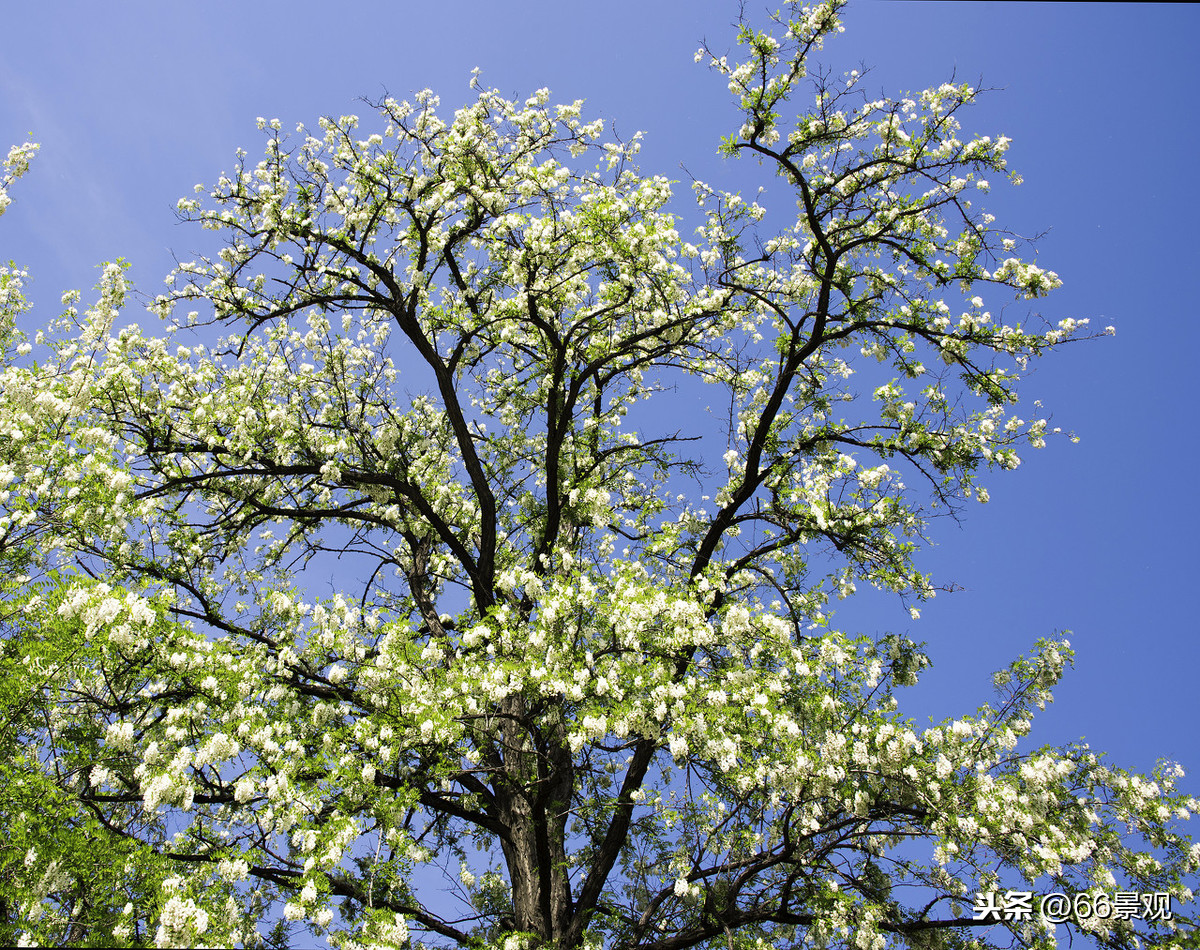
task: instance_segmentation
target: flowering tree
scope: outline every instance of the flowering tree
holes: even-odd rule
[[[326,936],[333,946],[724,947],[1053,947],[1054,927],[1033,919],[975,919],[973,895],[1022,883],[1065,891],[1168,891],[1184,903],[1200,851],[1170,827],[1198,805],[1175,790],[1173,766],[1150,778],[1128,775],[1083,748],[1033,748],[1024,738],[1071,655],[1067,642],[1044,641],[996,678],[1000,702],[925,730],[900,715],[894,694],[929,662],[905,637],[852,638],[829,627],[829,603],[865,584],[894,592],[916,610],[934,589],[913,563],[927,517],[988,496],[980,478],[1043,443],[1047,423],[1017,414],[1017,380],[1029,361],[1086,331],[1080,320],[1037,329],[998,322],[983,301],[1040,298],[1058,283],[972,203],[1005,168],[1006,138],[960,139],[957,115],[976,92],[947,84],[912,99],[868,99],[854,74],[833,78],[809,63],[839,21],[828,3],[739,34],[740,62],[700,50],[739,102],[744,122],[723,149],[756,156],[781,177],[779,209],[696,184],[701,220],[695,243],[680,238],[668,181],[635,170],[636,143],[605,143],[603,125],[539,92],[522,104],[489,89],[445,121],[432,94],[378,103],[379,131],[363,135],[350,115],[289,136],[265,120],[266,149],[179,210],[220,237],[219,253],[181,264],[153,310],[175,324],[163,339],[115,322],[128,291],[120,264],[105,268],[97,303],[80,315],[71,296],[37,363],[13,323],[23,305],[15,272],[5,273],[5,368],[0,399],[0,553],[8,567],[3,606],[6,782],[0,918],[13,939],[170,946],[286,943],[288,928]],[[1192,921],[1178,902],[1173,921],[1078,917],[1064,927],[1127,948]],[[783,111],[803,94],[816,103],[790,122]]]

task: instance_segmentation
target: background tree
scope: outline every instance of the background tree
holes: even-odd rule
[[[98,302],[81,318],[69,309],[44,363],[5,371],[6,530],[26,527],[50,587],[10,612],[22,657],[55,637],[83,645],[55,668],[54,713],[29,732],[43,771],[141,875],[115,925],[117,939],[173,945],[250,942],[273,908],[340,945],[754,946],[1053,945],[1037,923],[974,921],[973,893],[1023,879],[1059,889],[1183,890],[1200,854],[1166,824],[1194,807],[1165,772],[1149,781],[1108,767],[1084,748],[1032,749],[1020,743],[1071,653],[1050,640],[997,677],[1002,703],[920,732],[897,712],[894,696],[928,661],[907,638],[853,639],[830,629],[828,601],[872,584],[917,604],[934,590],[912,561],[927,517],[985,494],[979,474],[1017,465],[1019,445],[1041,445],[1047,423],[1016,414],[1016,382],[1029,361],[1081,332],[1080,321],[1036,329],[999,322],[978,294],[1035,299],[1058,283],[970,201],[1005,169],[1005,138],[960,140],[956,114],[976,93],[951,83],[906,100],[869,99],[854,76],[825,75],[808,60],[838,24],[836,5],[796,8],[773,31],[741,30],[742,63],[702,50],[739,100],[745,122],[724,148],[756,154],[787,186],[786,212],[696,184],[703,220],[695,243],[680,239],[668,181],[635,172],[636,144],[605,143],[603,126],[540,92],[521,104],[488,89],[446,123],[432,94],[377,103],[381,131],[360,138],[355,117],[324,120],[317,137],[263,121],[267,151],[179,210],[221,235],[220,253],[181,265],[159,313],[189,312],[168,341],[112,325],[126,295],[122,268],[106,268]],[[37,940],[62,940],[70,907],[52,886],[15,866],[4,885]],[[1119,948],[1179,922],[1107,920],[1072,924]],[[786,101],[807,88],[816,106],[785,123]],[[229,334],[216,344],[197,327],[211,321]]]
[[[59,621],[54,611],[63,589],[53,568],[56,499],[97,489],[93,479],[45,460],[63,457],[64,433],[58,423],[60,402],[71,398],[69,382],[37,370],[4,372],[0,400],[8,427],[0,444],[0,632],[0,828],[0,939],[14,945],[36,918],[42,941],[66,945],[106,944],[131,898],[147,905],[158,894],[153,861],[145,861],[135,838],[113,839],[78,794],[80,783],[103,754],[93,722],[70,718],[77,677],[103,669],[104,657],[94,643],[82,642],[73,623]],[[12,265],[0,269],[0,360],[4,365],[29,353],[30,347],[15,322],[30,308],[24,294],[25,271]],[[38,146],[27,143],[9,150],[0,184],[0,215],[11,202],[7,189],[26,172]],[[108,814],[107,820],[136,825],[150,837],[162,831],[152,814],[133,815],[127,810]]]

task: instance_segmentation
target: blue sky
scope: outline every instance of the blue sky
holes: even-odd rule
[[[929,641],[935,665],[911,699],[913,716],[960,714],[990,698],[990,673],[1042,637],[1070,627],[1078,663],[1033,735],[1051,743],[1086,737],[1120,764],[1145,770],[1165,756],[1189,769],[1186,787],[1200,793],[1200,747],[1195,680],[1200,654],[1195,596],[1200,524],[1190,479],[1199,460],[1192,368],[1200,347],[1196,305],[1198,98],[1200,5],[904,2],[864,0],[849,8],[845,34],[826,48],[827,60],[839,70],[871,65],[873,85],[891,93],[957,79],[999,88],[967,116],[965,130],[1012,136],[1011,163],[1026,179],[1020,189],[995,188],[986,204],[1001,224],[1030,235],[1049,229],[1039,246],[1041,263],[1059,273],[1066,285],[1040,307],[1050,320],[1074,317],[1117,326],[1117,337],[1071,348],[1044,361],[1025,389],[1082,441],[1054,440],[1013,474],[991,480],[991,504],[970,509],[963,524],[936,523],[924,564],[940,583],[964,588],[930,603],[916,623],[893,601],[871,596],[842,606],[836,625],[869,634],[895,630]],[[547,85],[557,101],[587,98],[586,115],[612,119],[623,138],[645,129],[642,169],[680,179],[683,171],[732,189],[754,177],[752,168],[716,158],[717,139],[735,127],[723,81],[692,62],[699,40],[731,46],[734,0],[612,0],[602,3],[523,2],[371,3],[255,2],[140,2],[16,4],[5,11],[0,78],[0,145],[35,138],[43,149],[0,227],[0,258],[29,267],[41,319],[53,317],[62,289],[93,285],[100,261],[125,256],[137,283],[154,293],[172,264],[171,250],[187,259],[200,236],[174,219],[174,201],[231,166],[235,147],[259,152],[256,115],[313,125],[320,114],[369,113],[357,99],[433,87],[448,112],[470,99],[469,70],[481,66],[483,82],[520,97]]]

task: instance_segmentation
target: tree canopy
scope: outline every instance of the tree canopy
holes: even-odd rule
[[[685,237],[674,182],[637,171],[637,147],[541,89],[523,102],[477,84],[477,99],[447,117],[431,92],[373,103],[374,119],[323,118],[315,131],[261,119],[265,151],[178,204],[181,216],[212,232],[214,253],[181,263],[149,310],[161,331],[121,325],[131,292],[121,261],[107,265],[91,308],[69,293],[62,316],[29,342],[16,325],[26,308],[17,267],[0,271],[0,532],[5,841],[0,846],[0,929],[14,942],[174,946],[283,944],[319,935],[335,947],[1054,947],[1055,927],[1038,918],[979,919],[974,895],[1024,886],[1038,891],[1171,893],[1174,918],[1079,916],[1059,928],[1119,949],[1184,937],[1200,850],[1173,826],[1200,805],[1177,789],[1178,768],[1133,776],[1083,746],[1035,747],[1026,736],[1072,655],[1066,640],[1045,639],[996,677],[997,701],[924,729],[903,716],[897,695],[930,661],[910,638],[847,635],[831,626],[832,604],[864,585],[895,593],[916,613],[936,587],[916,563],[928,519],[987,499],[986,478],[1045,442],[1049,423],[1018,403],[1021,374],[1048,351],[1090,335],[1085,320],[1002,319],[1059,283],[980,206],[992,182],[1010,180],[1004,136],[965,136],[958,120],[977,90],[951,82],[908,98],[874,98],[858,73],[832,73],[817,61],[824,39],[840,30],[837,4],[791,5],[768,23],[741,22],[736,55],[703,48],[696,59],[724,78],[743,118],[720,147],[778,176],[754,198],[693,183],[696,230]],[[29,145],[10,152],[5,186],[27,167]]]

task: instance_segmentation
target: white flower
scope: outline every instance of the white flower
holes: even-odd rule
[[[118,750],[127,751],[132,748],[133,726],[130,722],[121,721],[110,724],[106,731],[106,743]]]
[[[253,798],[255,791],[255,784],[253,779],[248,776],[244,776],[236,782],[234,788],[234,795],[235,799],[239,804],[243,804],[249,801]]]
[[[235,859],[225,858],[218,863],[218,874],[226,881],[232,883],[245,880],[249,872],[249,866],[246,860],[239,858]]]

